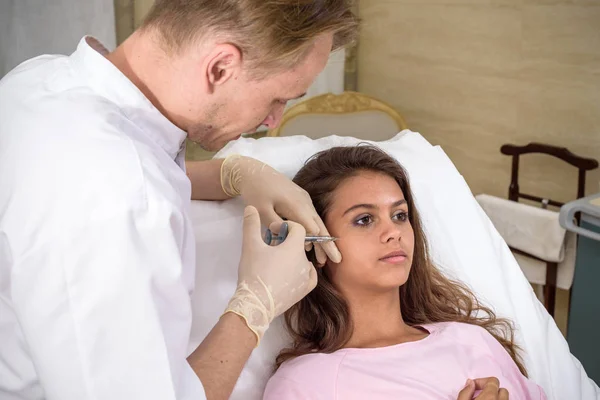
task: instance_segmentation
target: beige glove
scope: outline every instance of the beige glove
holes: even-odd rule
[[[311,199],[307,192],[298,186],[285,176],[271,167],[255,159],[239,155],[233,155],[228,157],[223,161],[221,169],[221,184],[224,191],[230,197],[241,195],[247,205],[252,205],[257,209],[264,225],[271,228],[274,232],[278,232],[280,226],[283,221],[281,217],[300,223],[310,235],[330,236],[327,229],[315,209]],[[327,257],[337,264],[343,258],[333,241],[315,245],[315,253],[319,264],[325,264]]]
[[[238,273],[238,284],[236,292],[230,301],[225,313],[232,312],[242,317],[246,322],[248,326],[257,336],[257,346],[269,325],[273,319],[287,310],[315,288],[317,281],[317,274],[312,264],[307,260],[304,245],[305,231],[302,226],[293,222],[288,222],[289,232],[285,241],[276,247],[265,244],[261,236],[261,225],[259,215],[256,209],[250,206],[245,208],[242,253]]]

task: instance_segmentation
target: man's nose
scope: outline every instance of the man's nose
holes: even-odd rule
[[[282,106],[279,106],[271,112],[263,122],[263,126],[264,125],[269,129],[273,129],[277,127],[281,121],[285,109],[285,105],[280,105]]]

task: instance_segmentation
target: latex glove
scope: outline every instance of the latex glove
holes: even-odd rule
[[[330,236],[327,229],[315,209],[311,199],[307,192],[298,186],[285,176],[271,167],[255,159],[239,155],[231,155],[224,160],[221,169],[221,184],[225,193],[231,197],[241,195],[247,205],[252,205],[257,209],[264,224],[274,232],[278,232],[280,226],[283,221],[281,217],[300,223],[310,235]],[[323,265],[327,261],[327,257],[336,263],[340,262],[342,257],[334,242],[315,244],[315,254],[318,262]]]
[[[277,246],[268,246],[263,240],[261,234],[261,224],[258,212],[254,207],[247,206],[244,213],[243,240],[242,253],[238,271],[238,283],[236,292],[230,301],[225,313],[232,312],[242,317],[246,322],[248,326],[257,336],[257,346],[272,320],[283,313],[313,290],[317,283],[317,274],[313,265],[308,261],[304,248],[304,240],[306,233],[302,226],[293,222],[287,222],[289,231],[288,235],[285,241]]]

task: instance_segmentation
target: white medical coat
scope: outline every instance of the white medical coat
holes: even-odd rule
[[[205,399],[203,387],[186,360],[191,323],[190,295],[194,284],[194,236],[188,214],[191,191],[184,164],[185,133],[165,118],[131,82],[100,53],[100,46],[93,38],[84,38],[71,56],[42,56],[23,63],[0,81],[0,399],[100,400]]]

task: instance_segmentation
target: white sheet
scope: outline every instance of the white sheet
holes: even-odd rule
[[[544,388],[549,399],[600,399],[600,389],[588,378],[580,364],[570,353],[566,342],[555,324],[536,297],[507,246],[472,195],[465,181],[441,148],[432,146],[416,132],[404,131],[389,141],[374,143],[399,160],[407,170],[430,244],[433,257],[446,273],[462,280],[472,287],[481,300],[494,307],[498,315],[512,319],[518,327],[517,340],[526,351],[525,361],[530,377]],[[194,318],[190,347],[190,351],[194,349],[218,319],[235,289],[236,271],[241,249],[242,203],[238,199],[220,203],[210,202],[193,202],[192,214],[197,240],[197,286],[193,298]],[[310,155],[318,151],[337,145],[352,145],[360,142],[353,138],[331,136],[314,141],[302,136],[280,138],[244,139],[231,143],[216,156],[221,157],[234,153],[248,155],[266,162],[291,178]],[[285,342],[286,336],[278,320],[268,331],[259,348],[254,351],[236,387],[232,399],[260,399],[265,384],[270,375],[273,359]]]

